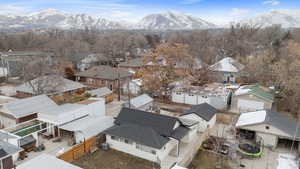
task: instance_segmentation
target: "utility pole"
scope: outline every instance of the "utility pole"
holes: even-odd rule
[[[118,101],[122,100],[121,99],[121,97],[120,94],[121,96],[120,89],[120,75],[119,66],[119,62],[117,66],[118,76]]]

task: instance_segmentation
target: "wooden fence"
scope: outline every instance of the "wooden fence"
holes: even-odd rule
[[[97,137],[92,137],[84,142],[76,145],[71,149],[67,151],[59,156],[58,157],[58,158],[63,160],[67,162],[71,162],[77,159],[82,156],[91,152],[94,147],[95,149],[97,139],[95,138]]]

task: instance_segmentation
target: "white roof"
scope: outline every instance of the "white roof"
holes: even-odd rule
[[[51,76],[45,76],[37,78],[31,81],[32,85],[35,86],[42,86],[42,87],[45,92],[45,93],[42,94],[50,94],[54,93],[65,92],[80,89],[85,87],[85,86],[78,82],[73,81],[68,79],[66,79],[60,76],[53,75]],[[21,92],[33,94],[36,94],[32,87],[29,83],[25,83],[16,87],[16,90]]]
[[[56,103],[47,96],[45,95],[38,95],[40,96],[36,96],[28,98],[13,101],[3,104],[3,110],[4,112],[12,115],[16,118],[19,118],[27,116],[32,114],[37,113],[41,110],[48,108],[56,107],[57,105]]]
[[[38,156],[17,166],[17,169],[83,169],[72,164],[67,162],[66,162],[55,157],[47,154],[42,154]]]
[[[97,135],[102,132],[108,128],[113,126],[114,124],[114,118],[109,116],[98,116],[100,117],[92,116],[87,116],[87,117],[80,119],[76,120],[61,126],[60,128],[64,130],[71,131],[80,131],[84,134],[85,138],[89,138]]]
[[[130,104],[137,108],[138,108],[149,103],[153,101],[153,98],[152,98],[146,94],[144,94],[139,96],[138,96],[130,100]]]
[[[86,105],[80,104],[65,104],[59,106],[47,108],[39,111],[38,115],[38,119],[42,121],[44,121],[57,124],[58,125],[64,124],[69,122],[83,117],[88,115],[89,111],[85,109]]]
[[[244,85],[246,86],[242,86],[237,89],[234,94],[235,95],[237,96],[240,95],[248,94],[251,90],[250,88],[249,90],[249,85]]]
[[[265,121],[267,113],[265,110],[261,110],[263,111],[250,112],[246,113],[242,113],[239,118],[236,124],[237,127],[242,126],[250,125],[255,124],[261,123]]]
[[[88,91],[88,94],[89,92],[92,96],[96,95],[98,97],[104,96],[112,93],[112,92],[109,88],[105,87],[101,88],[93,90]]]
[[[237,72],[241,71],[244,67],[245,66],[235,60],[229,57],[227,57],[223,59],[211,66],[210,65],[210,69],[214,71],[229,72]]]

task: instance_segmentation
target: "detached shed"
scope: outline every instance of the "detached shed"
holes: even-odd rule
[[[146,94],[144,94],[139,96],[138,96],[134,98],[133,98],[125,103],[124,102],[123,107],[125,107],[129,108],[142,110],[147,111],[151,111],[149,110],[153,109],[153,102],[154,102],[153,98],[152,98]]]
[[[273,92],[269,89],[265,87],[258,85],[244,85],[246,86],[242,86],[237,90],[235,92],[232,98],[231,111],[234,112],[239,113],[256,111],[260,110],[271,109],[274,101],[274,96]]]
[[[296,149],[299,144],[300,138],[300,130],[296,129],[300,126],[299,122],[298,122],[281,113],[264,110],[259,111],[246,113],[241,114],[236,124],[236,128],[237,128],[241,136],[245,135],[251,135],[257,141],[262,141],[264,145],[268,147],[275,148],[279,146],[286,146],[290,149],[294,140],[294,146]]]
[[[198,131],[203,132],[208,129],[212,128],[215,125],[216,121],[216,115],[218,111],[217,109],[210,105],[206,103],[202,103],[204,104],[194,105],[188,110],[181,115],[180,114],[180,119],[184,121],[187,120],[198,122]]]
[[[113,93],[109,88],[105,87],[101,88],[100,88],[93,90],[88,91],[88,93],[92,95],[92,96],[104,98],[106,103],[112,102],[113,100]]]

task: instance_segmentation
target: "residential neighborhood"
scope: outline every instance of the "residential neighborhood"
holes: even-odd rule
[[[105,0],[48,1],[2,0],[0,4],[0,169],[300,169],[300,9],[300,1],[292,0],[255,0],[251,1],[183,0],[157,1]]]

